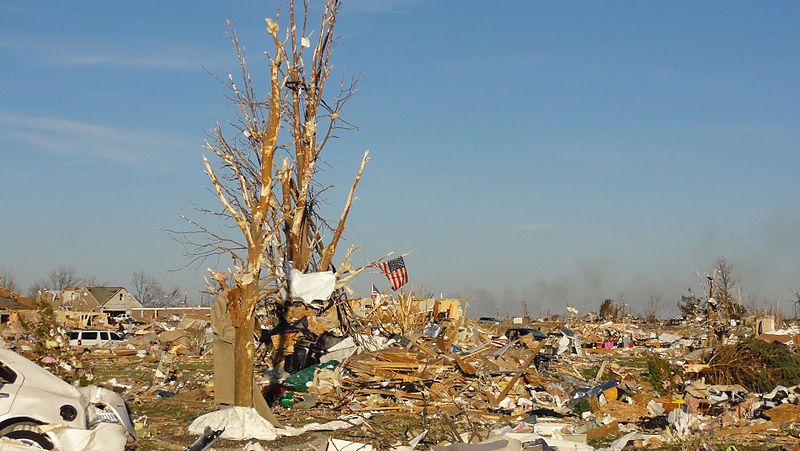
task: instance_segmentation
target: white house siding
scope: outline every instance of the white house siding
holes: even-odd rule
[[[124,311],[129,312],[135,308],[143,308],[142,304],[137,300],[126,290],[122,289],[113,295],[102,307],[102,311]]]

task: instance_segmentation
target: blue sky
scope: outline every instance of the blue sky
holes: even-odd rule
[[[406,260],[413,284],[441,294],[472,296],[475,311],[519,310],[519,300],[527,299],[531,308],[561,312],[565,302],[595,308],[605,298],[623,294],[632,306],[643,306],[652,295],[670,305],[724,254],[733,265],[744,292],[759,300],[788,303],[791,289],[800,288],[800,178],[800,2],[570,2],[406,0],[343,0],[334,77],[360,75],[359,93],[344,112],[360,129],[328,147],[322,180],[337,185],[327,198],[330,215],[337,215],[364,149],[372,153],[345,236],[348,243],[361,246],[355,262],[365,262],[389,252],[412,251]],[[83,2],[79,5],[7,3],[0,6],[0,206],[0,265],[10,269],[24,287],[56,265],[70,265],[111,285],[127,285],[133,272],[141,269],[196,296],[204,271],[167,272],[187,263],[181,249],[161,229],[180,226],[179,214],[191,212],[191,201],[214,205],[201,164],[201,142],[214,124],[235,118],[214,76],[236,69],[224,21],[233,20],[253,67],[270,45],[263,32],[263,18],[274,16],[276,2]],[[354,288],[366,293],[370,283],[388,286],[380,274],[364,275]]]

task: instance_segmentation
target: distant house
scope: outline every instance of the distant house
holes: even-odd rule
[[[43,298],[50,302],[54,309],[63,311],[80,312],[102,312],[112,315],[130,312],[134,308],[141,308],[142,304],[123,287],[73,287],[58,291],[49,291],[42,293]]]
[[[101,311],[111,315],[126,313],[130,314],[132,309],[144,307],[138,300],[123,287],[89,287],[85,289],[95,300],[99,305]]]
[[[0,287],[0,303],[3,307],[0,308],[17,309],[23,310],[26,309],[32,309],[34,301],[26,296],[3,287]]]
[[[29,306],[24,304],[23,304],[12,298],[7,297],[0,295],[0,310],[4,311],[13,310],[30,310],[33,308]]]
[[[100,308],[100,304],[85,287],[72,287],[57,291],[46,291],[42,293],[42,297],[52,305],[55,310],[78,312],[99,312]]]
[[[33,301],[25,296],[10,290],[0,287],[0,322],[4,323],[8,321],[8,316],[10,312],[15,311],[33,310]]]

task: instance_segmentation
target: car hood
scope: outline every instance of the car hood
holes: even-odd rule
[[[9,406],[8,412],[19,412],[36,419],[48,423],[67,423],[73,427],[86,428],[86,400],[79,390],[26,358],[10,350],[0,349],[0,360],[17,374],[16,382],[4,385],[4,391],[13,391],[13,401]],[[77,416],[73,421],[65,422],[60,413],[60,407],[65,404],[71,404],[77,411]]]

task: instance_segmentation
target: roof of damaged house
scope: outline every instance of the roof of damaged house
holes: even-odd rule
[[[139,308],[143,306],[138,300],[123,287],[86,287],[87,291],[93,296],[101,307],[105,309],[114,308],[128,309],[129,308]]]
[[[89,292],[87,288],[81,287],[71,287],[60,291],[51,292],[53,297],[49,300],[55,309],[63,310],[88,312],[99,308],[100,304],[93,295]]]
[[[86,287],[87,291],[96,299],[98,303],[102,305],[109,300],[120,291],[124,289],[123,287]]]
[[[19,293],[2,287],[0,287],[0,309],[23,310],[33,308],[33,300]]]
[[[14,299],[0,295],[0,310],[28,310],[32,309],[32,307],[21,303]]]

